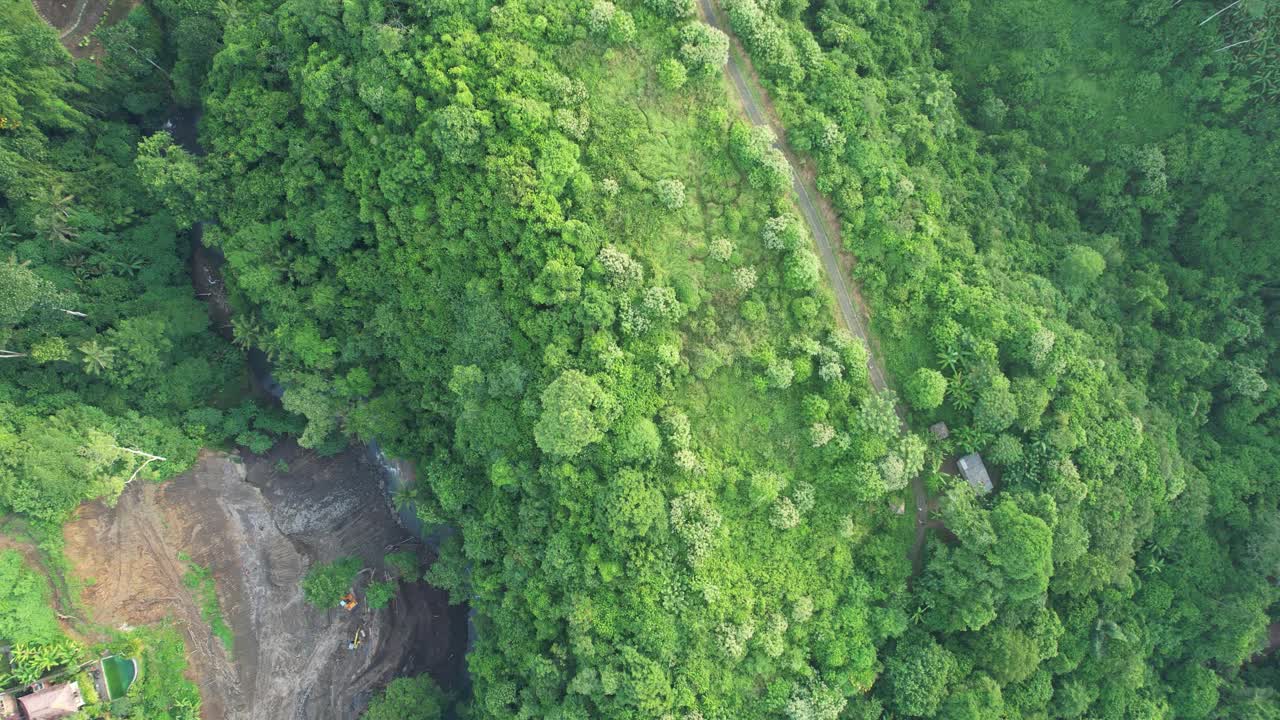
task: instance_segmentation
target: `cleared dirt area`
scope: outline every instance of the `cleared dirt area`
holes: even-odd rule
[[[122,19],[135,7],[140,4],[140,0],[34,0],[33,4],[42,18],[58,31],[62,44],[76,57],[86,57],[95,53],[99,49],[96,42],[82,45],[82,40],[101,24],[110,25]]]
[[[382,575],[381,558],[390,546],[415,547],[410,538],[394,521],[381,487],[381,470],[357,450],[323,459],[290,443],[264,457],[240,458],[222,453],[206,453],[192,470],[163,485],[133,483],[113,509],[99,503],[87,504],[65,529],[66,553],[78,578],[93,580],[81,593],[81,604],[100,627],[138,626],[173,619],[185,635],[193,680],[200,684],[206,719],[297,718],[355,718],[373,691],[397,675],[429,672],[447,688],[458,686],[466,645],[466,609],[449,607],[444,593],[421,583],[404,586],[389,608],[372,613],[363,602],[354,612],[314,609],[303,602],[299,582],[312,563],[346,555],[360,556],[372,571],[361,574],[357,592],[372,575]],[[200,615],[200,608],[181,581],[187,565],[178,559],[180,551],[213,572],[224,617],[234,634],[233,653],[228,653]],[[359,648],[349,651],[348,642],[362,626],[368,634]]]

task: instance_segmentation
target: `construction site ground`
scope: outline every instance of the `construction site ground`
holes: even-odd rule
[[[202,688],[203,716],[211,720],[261,718],[292,719],[356,718],[373,691],[398,675],[428,672],[448,690],[461,684],[467,639],[466,608],[448,606],[446,594],[423,583],[405,584],[387,609],[371,612],[361,590],[371,577],[383,577],[381,559],[390,546],[418,547],[395,522],[381,487],[381,469],[357,449],[326,459],[287,443],[261,457],[206,451],[193,469],[164,484],[133,482],[113,508],[100,503],[86,503],[64,532],[72,585],[81,584],[77,606],[60,608],[78,636],[104,640],[111,630],[170,621],[186,639],[190,677]],[[362,602],[354,611],[313,608],[304,603],[299,582],[311,565],[346,555],[361,557],[370,569],[359,577],[356,591]],[[234,634],[233,652],[228,652],[200,613],[199,601],[182,581],[189,566],[179,555],[212,570],[224,618]],[[348,643],[362,626],[367,633],[358,650],[348,650]],[[429,551],[418,548],[428,562]]]

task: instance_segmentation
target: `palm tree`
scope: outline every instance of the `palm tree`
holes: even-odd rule
[[[40,198],[40,204],[45,207],[45,211],[36,217],[35,222],[37,229],[53,244],[65,243],[72,244],[78,233],[70,224],[73,195],[65,194],[60,183],[55,183],[46,194]]]
[[[414,486],[403,486],[394,492],[392,499],[393,505],[397,511],[401,511],[408,507],[413,506],[418,499],[418,492]]]
[[[927,612],[933,609],[932,603],[925,603],[918,606],[911,615],[910,620],[913,624],[918,624],[922,622]]]
[[[16,226],[8,222],[0,222],[0,243],[10,239],[15,239],[19,237]]]
[[[990,441],[990,435],[970,425],[966,425],[958,428],[952,433],[952,437],[956,446],[966,453],[976,452],[986,446]]]
[[[83,356],[83,361],[86,373],[95,376],[111,368],[114,362],[114,355],[115,349],[109,346],[99,344],[96,339],[81,343],[78,347]]]
[[[147,264],[146,258],[136,254],[132,254],[122,261],[117,261],[116,264],[127,277],[135,277]]]
[[[1165,562],[1161,556],[1154,554],[1147,558],[1145,565],[1145,569],[1148,574],[1158,574],[1164,570]]]
[[[974,405],[975,399],[971,384],[968,380],[968,376],[962,373],[956,373],[950,382],[948,388],[948,394],[952,406],[959,410],[970,410]]]
[[[233,344],[246,351],[257,344],[263,334],[261,328],[254,319],[238,316],[231,319],[233,339]]]
[[[1114,621],[1099,618],[1096,622],[1094,633],[1094,650],[1095,656],[1101,657],[1104,651],[1104,643],[1108,640],[1113,640],[1126,643],[1128,642],[1128,637]]]
[[[937,361],[941,367],[954,374],[959,365],[961,357],[959,351],[953,347],[949,347],[937,353]]]
[[[73,664],[79,658],[79,650],[73,641],[66,640],[45,644],[33,644],[23,643],[15,645],[10,652],[14,676],[23,684],[34,682],[56,668]]]

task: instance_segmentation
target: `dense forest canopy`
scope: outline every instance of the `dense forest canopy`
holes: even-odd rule
[[[1277,42],[1280,2],[1061,0],[725,0],[696,7],[692,0],[238,0],[154,0],[99,33],[103,58],[74,62],[21,0],[4,0],[0,17],[0,509],[54,527],[84,499],[116,496],[127,481],[179,473],[205,444],[266,448],[281,433],[323,453],[371,440],[416,464],[420,481],[404,494],[427,523],[455,526],[428,578],[476,610],[470,717],[575,718],[1280,718],[1276,653],[1261,655],[1280,600],[1280,440]],[[791,193],[791,171],[771,132],[742,120],[722,75],[738,41],[774,102],[791,148],[815,167],[868,300],[882,358],[905,403],[868,381],[868,349],[836,324],[831,292]],[[215,333],[187,278],[190,227],[225,258],[234,346]],[[53,630],[41,594],[14,556],[1,556],[17,611],[0,613],[0,640]],[[243,401],[244,365],[236,346],[265,351],[283,388],[282,412]],[[923,571],[912,578],[908,482],[923,473],[935,501]],[[424,677],[388,687],[371,712],[437,714],[438,691]],[[999,480],[989,497],[934,469],[947,456],[980,450]],[[169,133],[164,122],[177,108],[200,113],[201,155]],[[708,7],[727,19],[732,38],[704,21]],[[940,419],[952,429],[945,443],[922,431]]]
[[[787,172],[767,139],[733,118],[718,82],[728,40],[684,10],[556,2],[454,8],[356,3],[266,5],[231,22],[209,78],[203,126],[211,178],[202,200],[217,219],[205,237],[225,254],[248,318],[235,326],[275,356],[286,407],[309,418],[301,442],[323,448],[341,433],[372,440],[416,459],[428,484],[412,496],[422,516],[462,528],[430,576],[476,607],[479,638],[469,661],[481,715],[535,717],[657,717],[674,711],[752,717],[794,706],[835,707],[874,684],[877,647],[904,627],[905,553],[886,502],[924,462],[924,443],[900,433],[890,400],[869,392],[865,348],[834,329],[816,259],[786,198]]]

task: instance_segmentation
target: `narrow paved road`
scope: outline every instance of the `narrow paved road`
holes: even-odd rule
[[[771,103],[764,90],[753,82],[749,82],[742,67],[751,65],[743,52],[730,52],[727,72],[733,84],[736,98],[750,121],[756,125],[768,125],[777,138],[774,146],[784,153],[791,169],[793,188],[799,208],[814,240],[825,271],[835,296],[842,324],[872,347],[868,331],[869,321],[865,308],[855,299],[844,276],[832,238],[839,235],[828,224],[817,206],[818,191],[808,185],[797,170],[797,162],[785,140],[785,132],[763,108]],[[702,13],[709,24],[734,37],[712,0],[700,0]],[[869,363],[870,378],[877,391],[888,388],[885,374],[878,359],[872,356]]]
[[[869,332],[869,316],[861,298],[850,289],[851,280],[846,280],[833,239],[838,239],[838,232],[830,226],[817,205],[821,197],[815,187],[798,172],[796,157],[787,144],[784,129],[772,119],[778,114],[764,109],[772,109],[769,97],[750,71],[751,61],[737,41],[713,0],[699,0],[701,14],[706,22],[726,33],[733,41],[726,69],[734,90],[733,95],[753,125],[769,125],[777,139],[775,145],[786,157],[791,173],[796,202],[813,238],[826,275],[835,297],[841,324],[862,340],[868,349],[868,369],[870,380],[877,391],[888,389],[887,377]],[[910,554],[914,576],[921,572],[928,521],[928,495],[921,474],[910,481],[916,507],[915,538]],[[900,403],[896,409],[905,429],[905,409]]]

